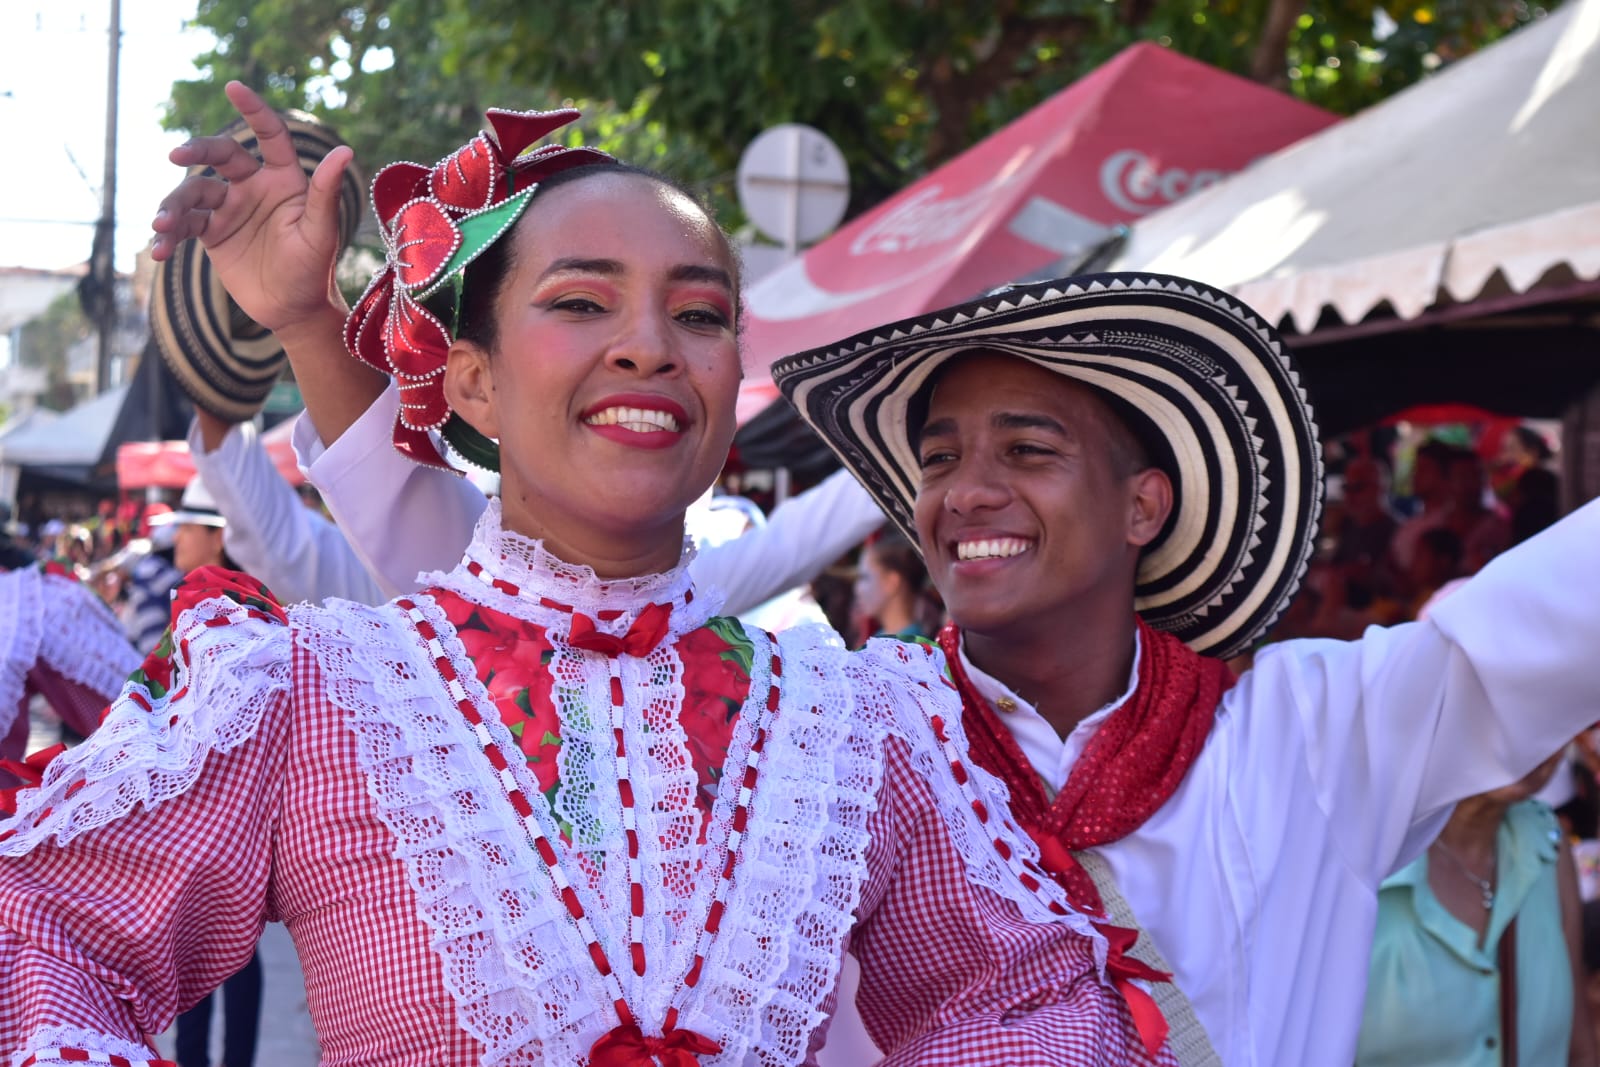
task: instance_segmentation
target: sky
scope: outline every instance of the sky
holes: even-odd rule
[[[6,165],[0,169],[0,266],[63,269],[87,261],[100,208],[104,164],[110,0],[0,0],[0,139],[4,142]],[[118,113],[116,232],[116,268],[128,272],[150,236],[149,223],[162,196],[183,176],[165,157],[184,137],[161,130],[160,117],[174,81],[194,76],[193,59],[208,49],[211,39],[207,32],[184,27],[196,10],[196,0],[123,0]]]

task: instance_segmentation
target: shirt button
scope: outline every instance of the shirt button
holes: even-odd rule
[[[1485,1044],[1488,1049],[1495,1049],[1497,1046],[1497,1040],[1493,1035],[1486,1038]]]
[[[1015,711],[1017,707],[1016,701],[1009,697],[1002,697],[997,700],[996,705],[999,711],[1006,713],[1010,713]]]

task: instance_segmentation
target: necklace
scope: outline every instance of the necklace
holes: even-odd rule
[[[1464,861],[1440,840],[1435,840],[1434,844],[1442,854],[1447,857],[1461,874],[1476,885],[1480,892],[1482,906],[1486,912],[1492,910],[1495,897],[1495,889],[1492,877],[1488,878],[1480,877],[1466,865]]]

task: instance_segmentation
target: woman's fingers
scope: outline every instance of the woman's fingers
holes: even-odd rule
[[[228,195],[229,187],[224,181],[195,175],[186,178],[161,201],[153,228],[159,232],[170,232],[174,225],[188,213],[195,210],[211,211],[221,206]]]
[[[347,146],[341,145],[331,150],[318,165],[311,178],[305,213],[307,222],[315,233],[333,235],[338,234],[341,183],[343,174],[353,158],[353,151]]]
[[[219,176],[230,181],[239,181],[251,176],[261,168],[261,163],[237,141],[226,135],[212,135],[194,138],[172,150],[168,157],[171,162],[186,167],[209,167]]]
[[[267,105],[255,91],[237,81],[231,81],[224,87],[227,97],[255,134],[263,163],[272,167],[299,167],[298,156],[287,127],[278,113]]]
[[[157,223],[165,223],[164,227],[158,229],[151,245],[152,257],[158,261],[168,259],[182,242],[189,239],[203,237],[212,216],[209,210],[192,210],[177,216],[168,216],[164,209],[157,217]]]

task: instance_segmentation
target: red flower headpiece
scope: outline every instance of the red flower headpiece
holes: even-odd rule
[[[490,109],[486,114],[491,127],[431,168],[408,162],[394,163],[377,172],[370,191],[386,252],[386,265],[372,280],[346,321],[344,342],[351,355],[397,379],[402,406],[394,429],[394,447],[417,462],[452,469],[429,433],[444,427],[451,414],[441,386],[451,331],[419,302],[458,276],[477,255],[513,227],[540,180],[560,170],[614,159],[594,149],[548,145],[523,155],[529,145],[580,116],[576,110],[518,112]]]

